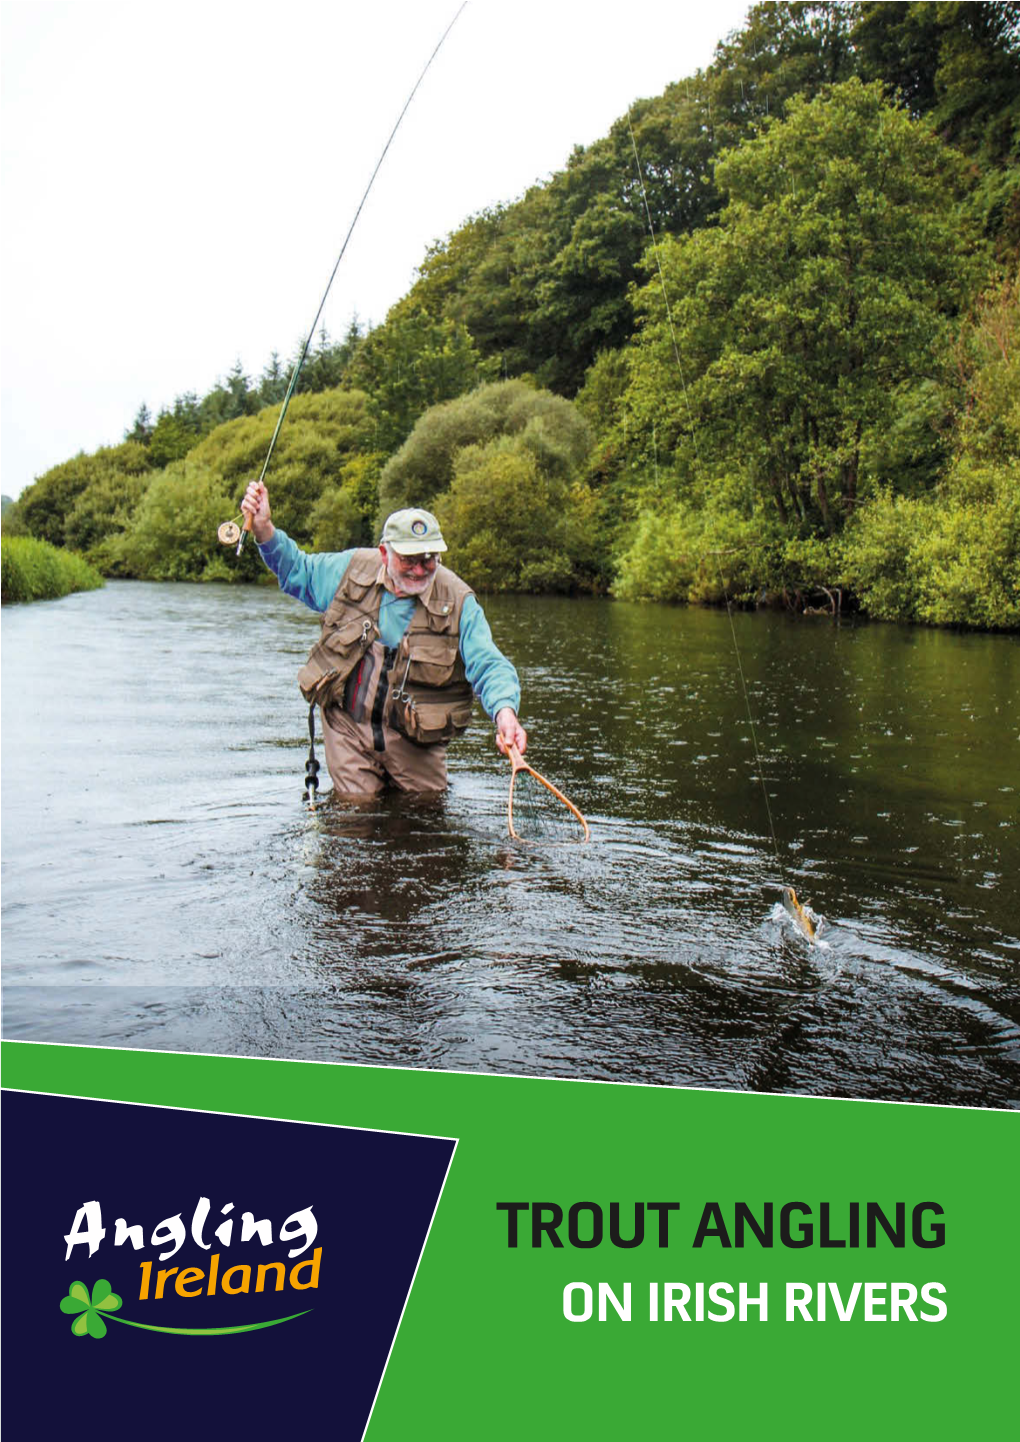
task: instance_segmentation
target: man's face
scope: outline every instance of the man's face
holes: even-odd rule
[[[410,556],[402,556],[386,546],[380,547],[386,563],[387,571],[398,595],[418,595],[426,590],[436,569],[437,557],[435,553],[426,553]]]

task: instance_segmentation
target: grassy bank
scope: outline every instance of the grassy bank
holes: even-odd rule
[[[80,556],[57,548],[43,541],[26,537],[4,537],[0,543],[0,587],[3,604],[55,598],[77,591],[95,589],[104,584],[100,573]]]

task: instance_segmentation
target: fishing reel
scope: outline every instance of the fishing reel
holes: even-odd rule
[[[217,537],[222,546],[236,546],[236,554],[240,556],[247,533],[252,530],[252,519],[242,511],[234,519],[221,523],[217,530]]]

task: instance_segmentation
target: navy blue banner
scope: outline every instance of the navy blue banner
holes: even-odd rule
[[[5,1341],[4,1419],[18,1436],[56,1435],[65,1428],[84,1438],[109,1436],[112,1429],[156,1439],[327,1433],[338,1440],[362,1438],[454,1149],[450,1140],[7,1091],[2,1098],[7,1187],[3,1219],[6,1271],[3,1298]]]

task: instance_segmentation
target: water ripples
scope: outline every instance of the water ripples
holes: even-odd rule
[[[487,606],[495,631],[522,671],[534,761],[576,800],[592,824],[592,844],[530,849],[505,838],[506,770],[481,723],[452,751],[452,789],[438,804],[390,798],[360,809],[327,803],[312,817],[299,806],[305,719],[293,682],[294,662],[315,635],[315,621],[272,590],[119,584],[95,594],[3,613],[5,1034],[26,1039],[979,1105],[1014,1106],[1020,1096],[1020,942],[1016,939],[1017,801],[1003,758],[1016,743],[1018,648],[1010,638],[931,636],[877,627],[845,632],[769,616],[735,616],[780,853],[772,845],[725,616],[594,602],[500,598]],[[776,903],[784,883],[826,917],[812,947]],[[48,679],[59,646],[65,703],[54,707]]]

